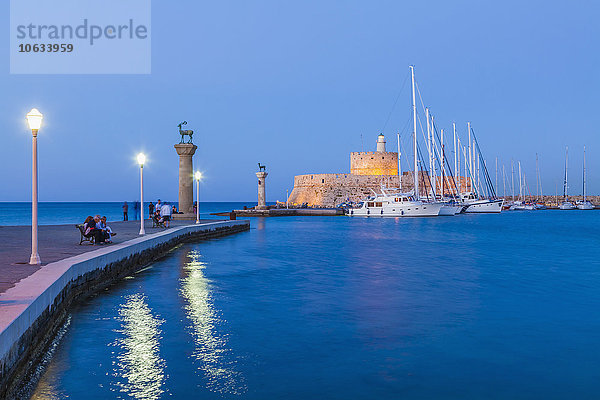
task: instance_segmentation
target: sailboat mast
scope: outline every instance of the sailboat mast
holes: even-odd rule
[[[520,161],[518,161],[518,165],[519,181],[519,200],[521,201],[523,200],[522,185],[522,178],[521,165]]]
[[[441,188],[440,192],[442,200],[444,196],[445,177],[444,173],[445,163],[445,157],[444,136],[444,131],[445,130],[441,129]]]
[[[563,193],[563,199],[566,203],[567,199],[568,185],[568,146],[566,146],[565,166],[565,175]]]
[[[514,184],[514,161],[515,160],[511,159],[511,183],[512,199],[513,203],[515,201]]]
[[[585,204],[586,200],[586,162],[585,158],[586,154],[585,144],[584,147],[583,166],[583,201]]]
[[[402,180],[401,161],[400,141],[400,133],[398,130],[397,136],[397,140],[398,160],[398,173],[399,187],[399,191],[402,192]]]
[[[455,179],[459,179],[459,188],[460,186],[459,174],[457,170],[458,160],[458,155],[456,150],[457,146],[456,139],[456,131],[455,124],[453,121],[453,141],[454,161],[454,173]]]
[[[473,191],[473,175],[472,173],[473,169],[473,165],[472,150],[471,137],[470,122],[467,123],[468,127],[468,139],[469,153],[468,151],[469,157],[469,167],[471,182],[471,191]]]
[[[495,190],[498,190],[498,157],[496,157],[495,162]]]
[[[415,199],[419,198],[418,168],[417,142],[417,121],[416,106],[415,83],[414,66],[410,66],[411,71],[412,83],[412,97],[413,119],[413,141],[414,163],[413,177],[414,179],[414,187]]]
[[[470,180],[468,180],[467,169],[467,154],[465,146],[463,146],[463,152],[464,166],[465,186],[465,191],[472,191],[472,181]],[[471,186],[470,190],[466,189],[469,187],[467,186]],[[469,185],[466,184],[469,183]]]
[[[435,162],[436,160],[435,150],[434,129],[434,118],[431,114],[431,145],[432,151],[431,158],[431,167],[430,171],[431,175],[433,191],[433,196],[435,200],[437,192],[437,175]]]
[[[427,106],[425,110],[426,116],[427,141],[428,157],[429,167],[428,172],[429,170],[429,178],[431,184],[431,180],[431,175],[433,170],[432,165],[433,167],[432,150],[432,143],[430,119],[429,109]],[[435,191],[435,190],[432,185],[431,185],[431,190],[433,196]]]
[[[506,178],[505,167],[503,163],[502,167],[503,181],[503,198],[506,199]]]

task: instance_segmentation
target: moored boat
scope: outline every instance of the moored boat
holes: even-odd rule
[[[346,211],[347,215],[352,216],[383,217],[431,217],[438,216],[444,203],[430,202],[426,202],[415,199],[412,194],[400,193],[393,193],[382,187],[381,192],[374,195],[361,202],[358,207],[350,208]]]

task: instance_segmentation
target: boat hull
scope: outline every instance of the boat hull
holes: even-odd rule
[[[351,216],[374,217],[434,217],[439,215],[443,204],[429,203],[422,203],[422,204],[402,206],[394,205],[383,207],[361,208],[348,210],[347,215]]]
[[[453,216],[460,213],[462,211],[463,207],[464,206],[448,205],[443,205],[440,210],[439,215],[442,216]]]
[[[576,209],[575,205],[569,202],[565,202],[565,203],[560,204],[558,208],[561,210],[571,210]]]
[[[464,212],[467,213],[499,213],[502,211],[503,199],[498,199],[500,200],[495,200],[478,202],[471,204],[467,206]]]
[[[577,209],[582,210],[590,210],[595,209],[595,206],[589,202],[587,202],[583,203],[577,204]]]

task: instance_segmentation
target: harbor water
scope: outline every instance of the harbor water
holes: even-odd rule
[[[40,202],[38,207],[38,225],[53,225],[82,223],[88,215],[97,215],[106,216],[108,221],[123,221],[123,202]],[[0,226],[31,225],[31,202],[0,202]],[[241,209],[245,206],[251,207],[257,204],[250,202],[200,202],[200,213],[202,219],[222,218],[209,215],[212,213],[228,211],[235,209]],[[140,212],[135,210],[135,202],[128,202],[128,220],[139,220]],[[148,202],[144,202],[144,216],[148,219]],[[176,202],[169,202],[170,205],[176,205]],[[155,199],[152,204],[157,204]]]
[[[251,231],[215,240],[182,245],[155,263],[80,303],[73,310],[33,393],[33,399],[277,399],[534,399],[597,398],[600,388],[600,239],[598,233],[600,211],[538,211],[415,219],[330,217],[253,219]]]

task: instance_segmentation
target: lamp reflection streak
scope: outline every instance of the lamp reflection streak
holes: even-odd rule
[[[122,329],[117,332],[124,335],[115,342],[122,350],[118,357],[116,375],[124,379],[116,384],[121,392],[126,392],[131,398],[149,400],[158,399],[164,391],[162,387],[165,382],[165,361],[159,357],[159,342],[161,333],[160,326],[164,321],[155,317],[146,302],[146,298],[141,294],[135,294],[127,297],[127,302],[121,306],[119,313]]]
[[[207,265],[198,260],[200,255],[196,252],[191,252],[188,256],[192,260],[184,266],[186,277],[182,278],[181,294],[186,302],[184,309],[191,324],[190,329],[196,348],[193,355],[201,364],[199,369],[203,371],[207,384],[207,389],[223,394],[231,394],[238,395],[247,391],[242,374],[234,369],[235,362],[229,355],[231,351],[227,346],[227,336],[220,336],[216,326],[223,323],[218,312],[214,307],[209,280],[204,275],[203,271]]]

